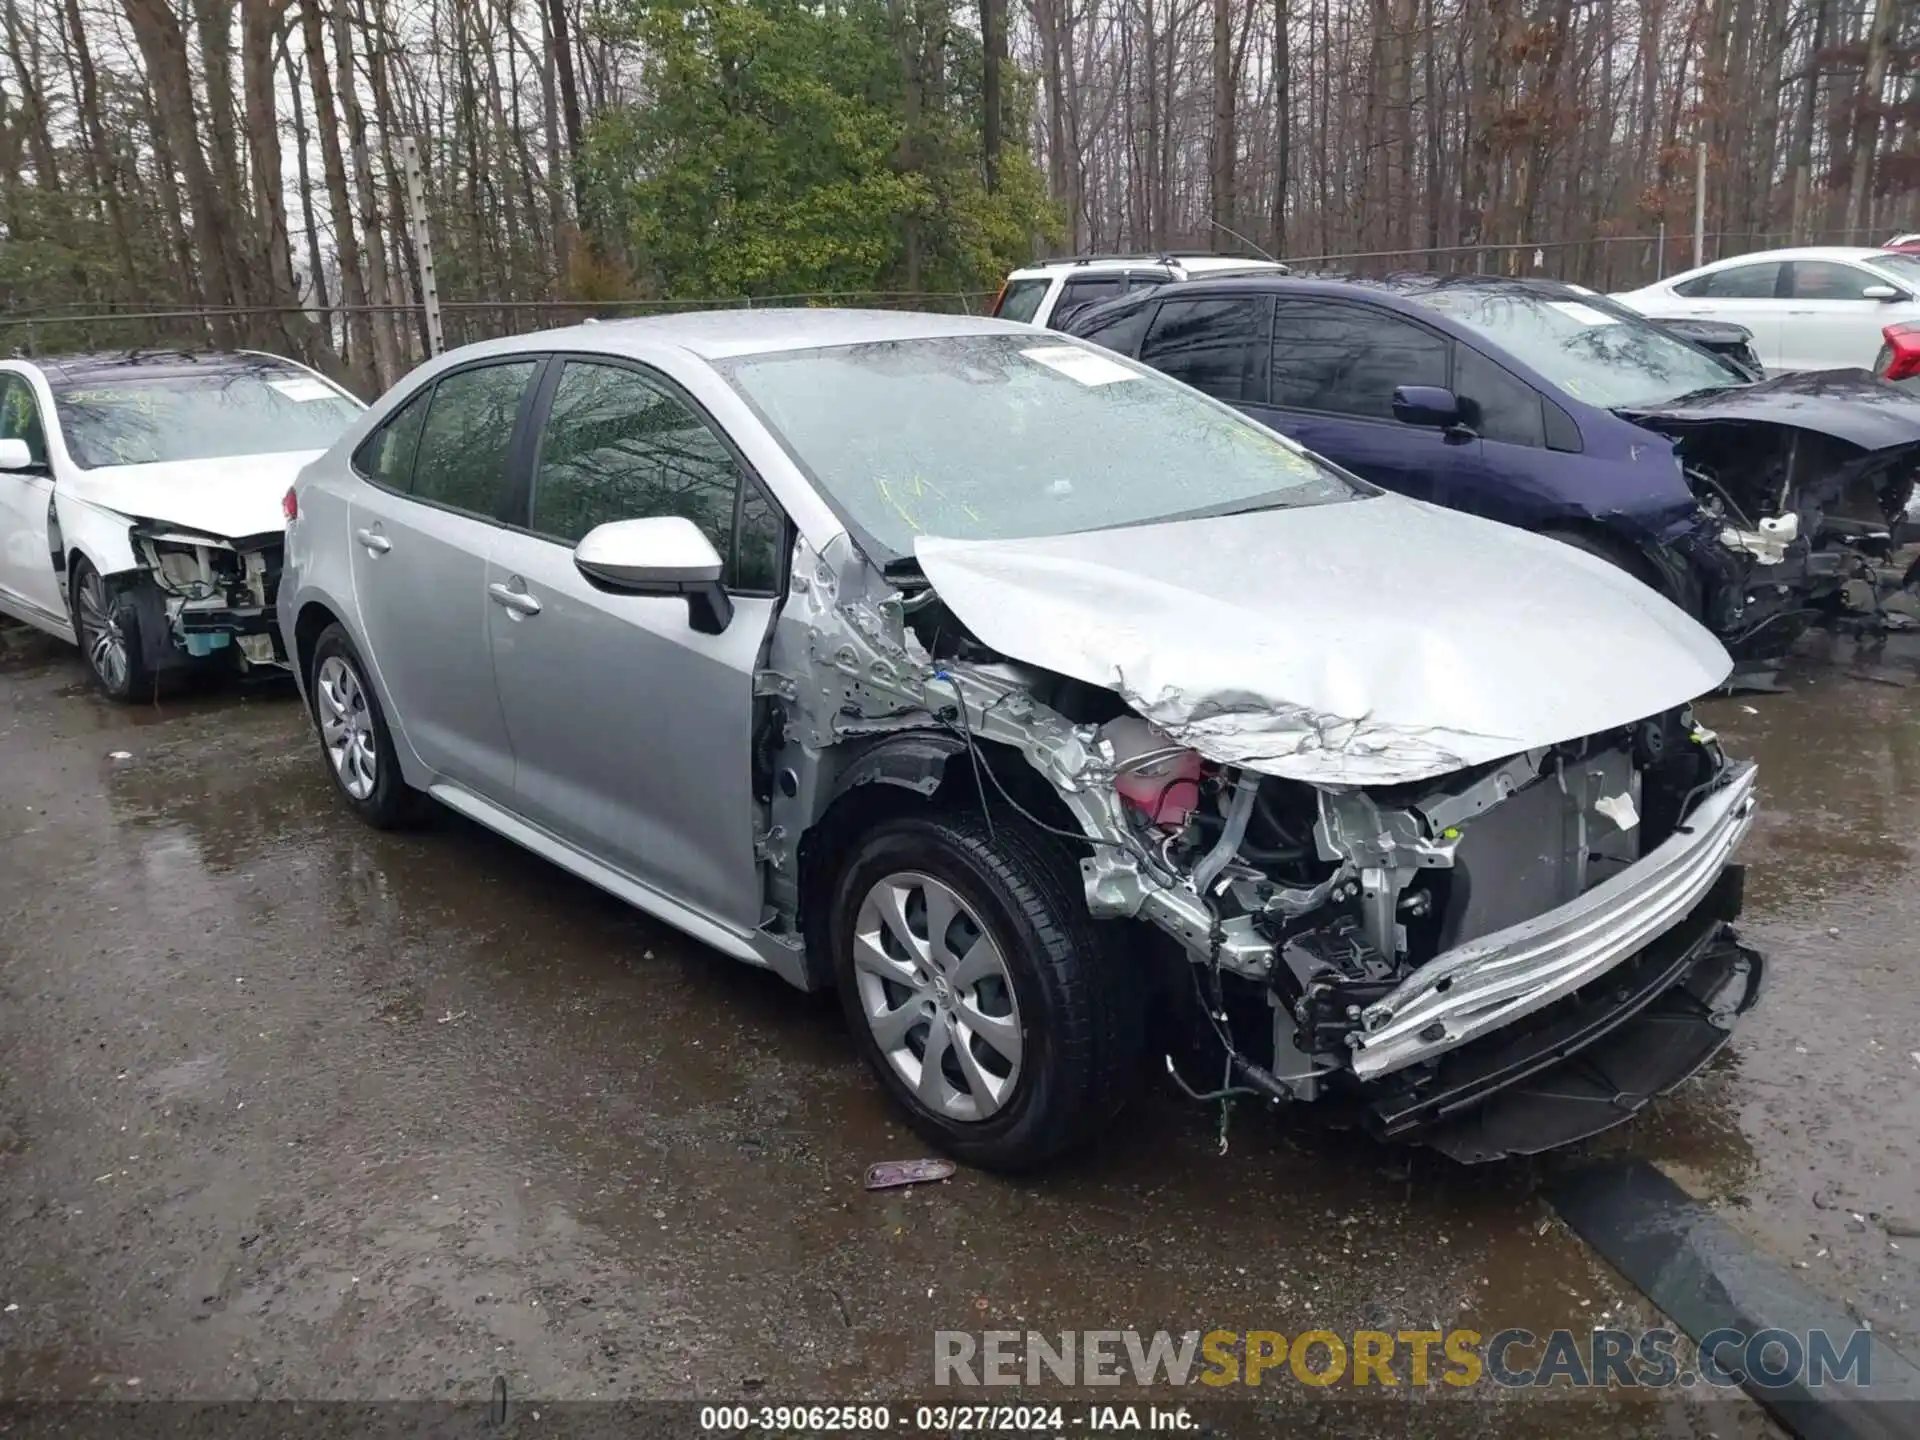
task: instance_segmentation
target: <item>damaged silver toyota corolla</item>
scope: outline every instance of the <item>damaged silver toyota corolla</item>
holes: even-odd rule
[[[1192,1093],[1245,1093],[1475,1160],[1542,1149],[1614,1124],[1700,1068],[1758,996],[1761,960],[1733,936],[1742,872],[1730,860],[1754,810],[1754,767],[1728,759],[1688,708],[1731,668],[1709,632],[1614,567],[1546,539],[1377,491],[1195,391],[1089,346],[1001,322],[912,315],[770,310],[603,324],[467,348],[421,369],[298,480],[279,613],[338,790],[373,824],[399,823],[429,795],[714,946],[807,988],[837,985],[862,1051],[919,1128],[960,1157],[1001,1168],[1037,1165],[1108,1121],[1150,1063]]]

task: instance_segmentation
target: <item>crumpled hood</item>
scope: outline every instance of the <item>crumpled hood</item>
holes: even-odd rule
[[[159,522],[230,539],[284,530],[283,498],[298,471],[324,452],[319,450],[82,469],[60,483],[62,495],[137,519]]]
[[[946,606],[986,645],[1011,658],[1113,690],[1179,741],[1218,761],[1304,781],[1370,785],[1417,780],[1633,722],[1692,700],[1723,682],[1732,664],[1717,639],[1675,606],[1613,566],[1558,542],[1400,497],[1385,495],[1355,501],[1024,540],[969,541],[920,536],[914,549],[924,573]]]
[[[1748,421],[1775,424],[1829,436],[1870,451],[1920,443],[1920,398],[1884,381],[1865,369],[1786,373],[1760,382],[1681,396],[1673,400],[1616,409],[1622,417],[1671,434],[1684,427],[1732,421]]]

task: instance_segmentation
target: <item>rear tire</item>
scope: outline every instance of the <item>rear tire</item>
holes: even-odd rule
[[[857,1045],[918,1133],[957,1158],[990,1170],[1034,1169],[1096,1134],[1128,1100],[1139,1076],[1146,1011],[1143,969],[1123,927],[1095,922],[1086,912],[1077,867],[1062,845],[1008,817],[990,832],[979,814],[936,812],[887,819],[858,839],[833,888],[827,922],[838,987]]]
[[[401,774],[389,728],[362,663],[345,629],[336,622],[321,633],[314,647],[308,679],[308,696],[323,756],[336,789],[361,818],[378,829],[391,829],[415,822],[424,811],[425,795],[407,785]]]

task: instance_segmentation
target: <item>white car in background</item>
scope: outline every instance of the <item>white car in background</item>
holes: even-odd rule
[[[1751,253],[1714,263],[1612,298],[1656,319],[1706,319],[1736,323],[1752,332],[1755,349],[1768,372],[1873,367],[1887,326],[1920,320],[1920,256],[1875,248],[1815,247]]]
[[[1108,254],[1050,259],[1012,272],[1004,281],[991,312],[996,318],[1060,330],[1073,314],[1090,305],[1118,298],[1125,293],[1198,278],[1218,278],[1231,274],[1288,274],[1288,267],[1275,261],[1193,252],[1165,252],[1153,254]]]
[[[273,619],[284,550],[284,498],[297,471],[327,448],[365,408],[358,400],[316,372],[288,360],[256,353],[145,353],[0,362],[0,612],[82,648],[94,683],[113,699],[150,697],[164,680],[201,664],[284,665]]]

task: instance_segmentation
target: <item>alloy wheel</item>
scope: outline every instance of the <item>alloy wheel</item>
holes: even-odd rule
[[[885,876],[871,887],[860,905],[853,934],[853,963],[862,1014],[888,1063],[928,1110],[952,1120],[985,1121],[1012,1098],[1021,1073],[1023,1037],[1012,975],[1002,951],[974,909],[946,884],[920,872],[899,872]]]
[[[90,665],[101,682],[110,692],[117,694],[125,688],[128,679],[129,657],[126,638],[112,608],[104,581],[98,573],[89,569],[82,578],[78,596],[80,639]]]

